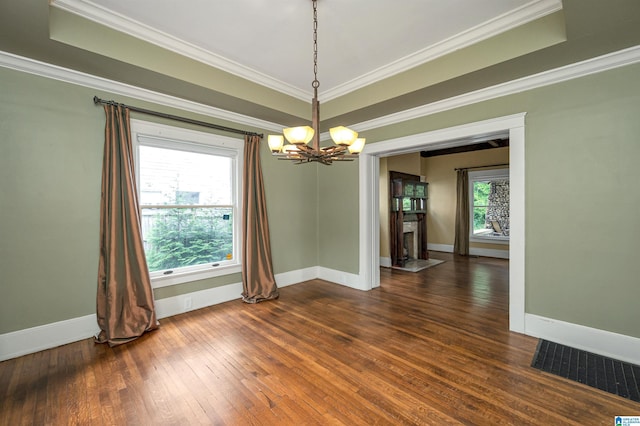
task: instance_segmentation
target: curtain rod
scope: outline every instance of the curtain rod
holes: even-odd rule
[[[182,122],[206,127],[227,132],[252,136],[258,136],[263,139],[263,134],[256,133],[205,122],[192,119],[159,112],[145,109],[111,101],[107,101],[94,96],[93,100],[95,104],[106,104],[124,107],[132,111]]]
[[[453,170],[457,171],[462,170],[476,169],[492,167],[507,166],[510,164],[508,163],[504,163],[500,164],[497,164],[481,166],[468,167],[462,168],[456,168]]]

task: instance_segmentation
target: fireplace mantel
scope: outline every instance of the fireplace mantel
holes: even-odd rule
[[[404,173],[389,171],[390,191],[390,247],[392,266],[403,267],[407,260],[428,259],[426,220],[428,192],[428,183],[422,181],[420,176],[410,175]]]

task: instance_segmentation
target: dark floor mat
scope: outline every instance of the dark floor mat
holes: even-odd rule
[[[635,401],[640,403],[640,366],[569,347],[540,339],[532,362],[531,367],[556,375]]]

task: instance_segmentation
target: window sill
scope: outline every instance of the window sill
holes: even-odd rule
[[[241,264],[233,264],[231,265],[221,266],[213,268],[199,269],[201,270],[182,272],[183,273],[177,272],[170,275],[152,277],[151,279],[152,289],[176,285],[210,278],[233,274],[241,272]]]

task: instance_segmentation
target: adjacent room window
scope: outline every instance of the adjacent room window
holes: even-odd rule
[[[509,239],[509,169],[494,169],[473,172],[469,172],[470,214],[470,241],[487,242],[506,243]]]
[[[136,168],[145,255],[154,288],[240,271],[240,230],[241,212],[239,204],[241,186],[239,168],[242,163],[243,141],[217,135],[136,120],[132,120],[132,136],[136,151]]]

